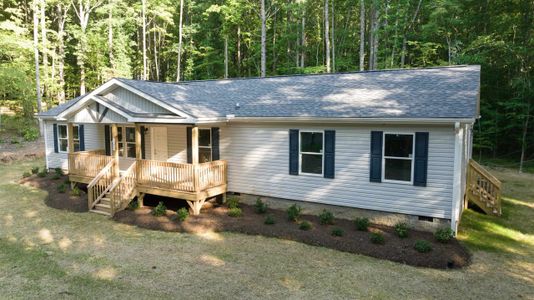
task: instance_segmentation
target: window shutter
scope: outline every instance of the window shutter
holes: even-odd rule
[[[85,151],[85,146],[84,129],[84,125],[82,124],[80,125],[78,125],[78,133],[79,139],[80,151]]]
[[[111,155],[110,138],[110,127],[109,125],[105,125],[104,129],[105,131],[105,153],[108,157],[109,156]]]
[[[54,145],[54,152],[57,153],[59,152],[58,145],[58,133],[57,124],[53,124],[53,129]]]
[[[212,159],[213,161],[218,160],[220,159],[219,142],[219,128],[215,127],[213,128],[211,128],[212,140]]]
[[[383,135],[383,131],[371,131],[370,160],[370,182],[381,182],[382,160],[382,153]]]
[[[145,128],[144,126],[140,126],[141,140],[141,158],[144,159],[146,158],[145,151]]]
[[[192,127],[187,127],[186,131],[187,147],[187,163],[192,163]]]
[[[324,150],[325,148],[324,157],[324,178],[335,178],[335,130],[325,130],[325,135],[324,139],[325,141]]]
[[[289,132],[289,174],[292,175],[298,175],[299,171],[299,148],[298,150],[299,144],[299,130],[297,129],[290,129]]]
[[[429,132],[415,132],[415,144],[414,167],[414,186],[427,186],[427,178],[428,156],[428,152]]]

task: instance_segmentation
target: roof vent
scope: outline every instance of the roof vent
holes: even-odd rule
[[[238,110],[240,108],[240,104],[237,102],[235,105],[235,109]]]

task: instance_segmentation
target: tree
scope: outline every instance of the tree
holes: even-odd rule
[[[359,59],[359,67],[360,71],[363,71],[365,67],[365,0],[360,0],[360,38]]]
[[[177,64],[176,81],[179,82],[180,80],[181,66],[182,46],[182,40],[183,32],[182,34],[183,26],[183,16],[184,0],[180,0],[180,4],[179,25],[179,29],[178,27],[179,33],[178,51],[177,58]]]

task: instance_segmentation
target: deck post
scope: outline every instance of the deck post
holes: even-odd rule
[[[191,141],[192,149],[192,153],[193,175],[193,181],[194,191],[198,193],[199,192],[198,181],[198,176],[199,150],[199,142],[198,144],[199,133],[198,126],[193,126],[192,129],[192,137]]]
[[[142,157],[141,142],[141,128],[139,124],[135,124],[135,142],[136,164],[136,186],[141,174],[141,161]],[[139,207],[143,207],[143,199],[144,195],[139,194],[138,199],[138,203]]]
[[[74,133],[73,126],[73,125],[70,121],[67,125],[67,129],[68,145],[68,169],[69,175],[71,172],[71,168],[74,166],[71,166],[72,155],[74,152],[73,131]]]
[[[112,124],[112,148],[113,158],[114,164],[112,172],[112,176],[115,178],[119,177],[119,147],[118,142],[119,144],[118,137],[118,131],[117,124],[113,123],[115,124]]]

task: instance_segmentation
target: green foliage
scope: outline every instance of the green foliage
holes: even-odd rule
[[[262,201],[260,197],[258,197],[255,204],[255,209],[256,213],[261,214],[265,214],[267,211],[268,205]]]
[[[239,198],[234,196],[229,198],[228,198],[226,203],[228,208],[232,209],[233,208],[238,208],[239,206]]]
[[[272,225],[275,224],[275,220],[273,216],[271,215],[267,215],[264,221],[264,224],[268,225]]]
[[[67,189],[67,185],[66,185],[62,183],[63,184],[61,184],[57,186],[57,191],[60,193],[65,193]]]
[[[454,231],[450,228],[446,227],[448,228],[440,228],[435,231],[434,236],[436,239],[438,241],[442,243],[448,243],[454,236]]]
[[[135,199],[131,201],[128,205],[128,209],[131,210],[135,210],[139,208],[140,207],[139,202],[137,199]]]
[[[64,174],[62,169],[60,168],[55,168],[54,170],[56,175],[63,176]]]
[[[155,216],[162,216],[166,214],[167,207],[166,209],[166,207],[162,201],[160,201],[157,206],[153,208],[152,213]]]
[[[61,175],[60,175],[56,173],[52,176],[53,181],[54,180],[57,180],[61,178]]]
[[[241,208],[235,207],[234,208],[230,208],[228,211],[228,216],[233,217],[240,217],[242,216],[242,212]]]
[[[296,204],[292,204],[286,211],[288,216],[289,221],[297,221],[301,214],[302,208]]]
[[[34,127],[26,127],[24,128],[23,129],[23,137],[25,141],[33,141],[38,139],[39,137],[39,129]]]
[[[37,173],[37,176],[41,178],[43,178],[47,176],[47,174],[46,170],[42,170],[41,172]]]
[[[324,209],[319,215],[320,223],[324,225],[330,225],[334,223],[334,217],[333,213]]]
[[[71,195],[75,196],[79,196],[81,195],[81,191],[76,185],[71,191]]]
[[[68,179],[70,178],[66,178],[64,181],[64,184],[68,184],[67,185],[71,183],[72,182]]]
[[[425,240],[417,240],[414,245],[414,249],[419,252],[422,253],[426,253],[431,251],[432,250],[432,246],[431,243]]]
[[[306,231],[312,229],[312,224],[310,222],[306,221],[301,221],[299,225],[299,229]]]
[[[370,241],[374,244],[383,244],[385,243],[385,239],[383,235],[384,234],[382,234],[378,232],[372,232],[370,235]]]
[[[31,172],[32,174],[36,174],[39,173],[39,167],[32,167]]]
[[[25,178],[32,176],[31,175],[31,173],[27,171],[23,173],[22,177]]]
[[[337,227],[333,229],[332,228],[331,235],[333,236],[340,237],[344,235],[344,233],[343,229]]]
[[[401,238],[405,238],[408,237],[410,228],[409,227],[407,223],[403,222],[398,222],[400,223],[395,224],[394,229],[397,236]]]
[[[186,220],[187,219],[189,215],[189,210],[183,207],[177,210],[177,216],[178,220],[182,222]]]
[[[354,220],[354,222],[355,226],[358,231],[367,231],[369,226],[369,219],[367,218],[361,218],[359,217]]]

